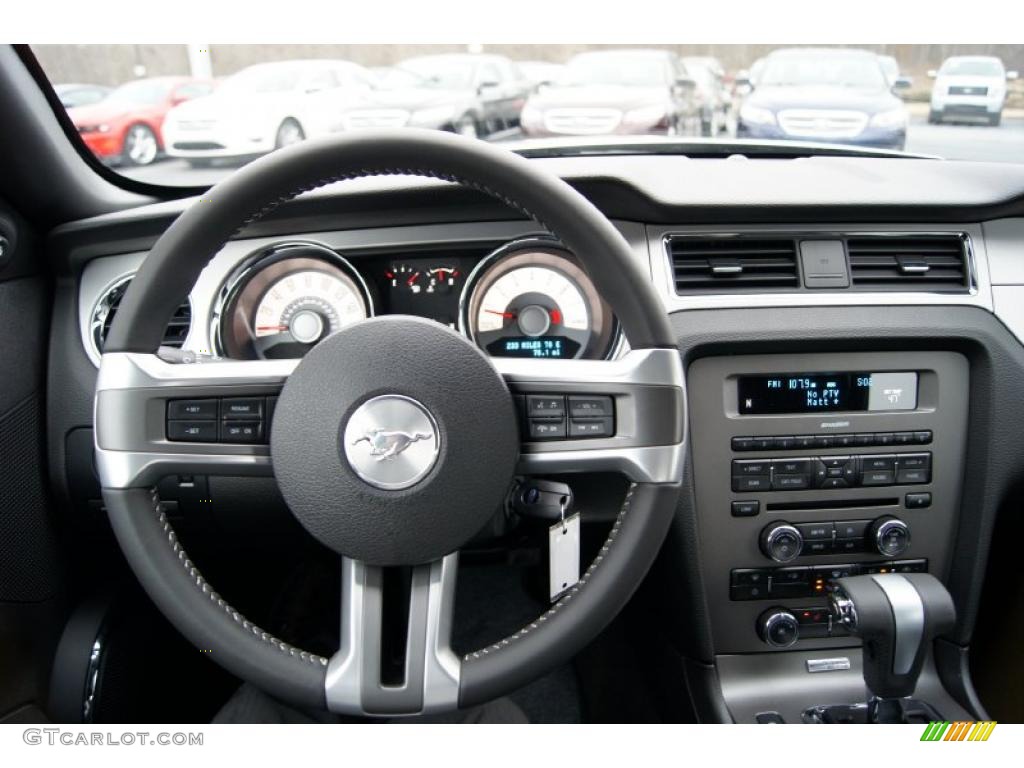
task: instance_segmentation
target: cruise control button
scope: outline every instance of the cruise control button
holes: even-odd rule
[[[570,416],[580,418],[603,417],[611,417],[613,413],[612,397],[608,396],[568,396],[568,403]]]
[[[221,417],[224,419],[257,419],[262,417],[263,413],[263,404],[264,402],[262,398],[224,398],[221,402]]]
[[[564,419],[560,421],[542,421],[531,419],[529,422],[529,435],[531,439],[537,440],[560,439],[566,437],[566,425]]]
[[[196,400],[172,400],[168,402],[167,411],[167,418],[171,420],[201,420],[210,419],[214,420],[218,418],[218,399],[198,399]]]
[[[167,434],[169,441],[216,442],[218,438],[218,425],[216,421],[189,421],[180,420],[167,422]]]
[[[255,443],[259,441],[262,433],[262,424],[259,422],[241,421],[226,421],[221,423],[220,434],[221,442],[236,443]]]
[[[547,395],[527,395],[526,399],[527,405],[527,415],[531,418],[550,418],[555,419],[564,417],[565,413],[565,400],[563,396]]]

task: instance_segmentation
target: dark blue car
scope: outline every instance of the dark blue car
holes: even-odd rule
[[[907,110],[885,76],[875,54],[857,50],[815,49],[787,49],[773,52],[768,57],[739,113],[736,135],[741,138],[837,143],[900,150],[904,149],[908,121]]]

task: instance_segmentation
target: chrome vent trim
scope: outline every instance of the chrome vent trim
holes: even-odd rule
[[[106,337],[129,284],[134,277],[134,272],[118,278],[103,291],[95,303],[91,313],[89,338],[96,361],[101,356]],[[182,348],[191,330],[192,318],[192,304],[188,298],[177,308],[166,328],[161,344],[169,347]]]
[[[969,293],[972,287],[970,263],[969,243],[963,235],[852,236],[846,239],[852,290],[891,291],[913,291]]]
[[[730,234],[715,235],[671,235],[665,239],[675,284],[675,292],[680,295],[704,292],[716,293],[742,291],[764,291],[798,290],[800,286],[796,238],[785,236],[742,236]]]

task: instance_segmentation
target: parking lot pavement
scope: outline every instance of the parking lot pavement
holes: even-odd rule
[[[1002,124],[998,127],[970,124],[951,124],[929,125],[924,117],[914,117],[908,129],[907,151],[941,156],[947,159],[1004,162],[1010,161],[1024,163],[1024,117],[1004,117]]]
[[[1005,117],[1001,126],[951,124],[928,125],[924,116],[914,116],[908,129],[907,151],[938,156],[949,159],[1024,163],[1024,117]],[[228,165],[194,169],[182,160],[163,160],[146,167],[118,169],[125,175],[144,182],[176,186],[209,186],[230,174],[237,166]]]

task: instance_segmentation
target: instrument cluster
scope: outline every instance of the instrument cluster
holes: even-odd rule
[[[611,355],[620,333],[613,314],[573,255],[550,238],[514,241],[490,252],[454,247],[450,253],[408,254],[377,253],[343,254],[316,243],[298,241],[278,244],[255,253],[241,263],[222,286],[214,308],[212,334],[218,355],[236,359],[300,358],[323,339],[349,325],[375,316],[403,314],[429,318],[458,330],[492,356],[571,359],[602,359]]]

